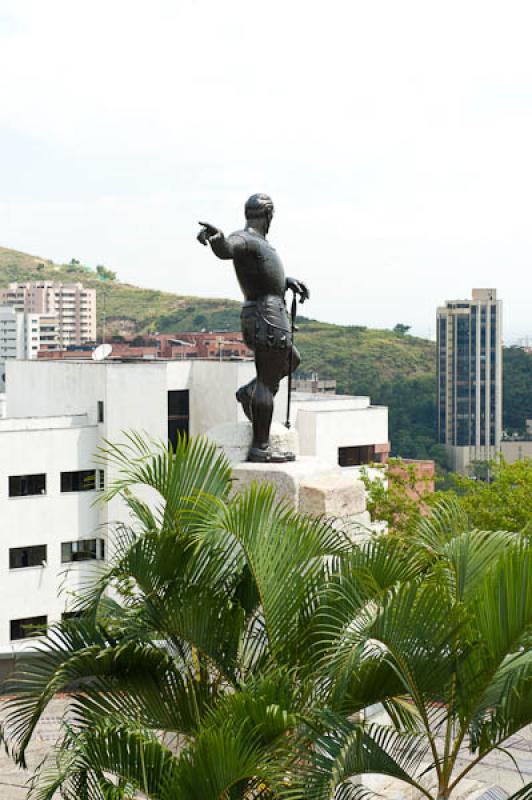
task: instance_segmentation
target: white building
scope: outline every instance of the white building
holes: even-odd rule
[[[388,408],[383,406],[371,406],[370,397],[305,393],[297,392],[293,394],[292,407],[300,442],[300,454],[316,456],[326,462],[343,467],[353,467],[366,465],[370,463],[386,463],[389,453],[388,430]]]
[[[42,349],[55,349],[57,345],[57,318],[51,315],[32,313],[17,310],[14,306],[0,305],[0,361],[11,358],[26,359],[36,359],[38,351]]]
[[[511,464],[515,463],[517,461],[532,459],[532,438],[528,437],[517,437],[509,439],[504,439],[501,443],[501,454],[505,461]]]
[[[255,369],[251,362],[182,361],[119,362],[11,360],[7,361],[6,417],[0,420],[0,656],[5,670],[31,628],[55,621],[71,610],[73,594],[98,560],[107,558],[107,522],[128,519],[126,510],[117,498],[106,506],[98,505],[98,490],[114,476],[105,474],[93,456],[104,440],[121,441],[125,430],[144,432],[156,440],[174,439],[179,430],[198,435],[221,423],[235,423],[246,419],[235,399],[236,389],[251,378]],[[376,461],[388,447],[387,409],[370,407],[369,398],[295,395],[292,418],[299,433],[301,454],[318,456],[332,465],[362,463],[363,459]],[[282,420],[286,406],[286,380],[282,383],[276,406],[277,419]]]
[[[31,314],[41,314],[57,316],[57,338],[60,350],[72,345],[78,345],[96,340],[96,290],[87,288],[80,283],[65,283],[45,281],[12,283],[5,289],[0,289],[0,304],[12,305],[18,310]]]

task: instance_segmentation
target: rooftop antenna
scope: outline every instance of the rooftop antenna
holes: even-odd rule
[[[112,345],[104,343],[98,346],[92,353],[92,359],[97,362],[102,361],[109,357],[112,352]]]

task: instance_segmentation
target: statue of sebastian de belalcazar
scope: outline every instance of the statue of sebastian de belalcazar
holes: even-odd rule
[[[280,380],[296,369],[300,362],[299,354],[293,344],[292,328],[285,303],[285,292],[289,289],[299,296],[301,303],[310,296],[304,282],[285,276],[282,263],[276,251],[266,239],[274,213],[273,201],[267,194],[253,194],[245,204],[246,227],[226,237],[219,229],[208,223],[199,223],[203,226],[197,238],[204,246],[209,242],[214,253],[221,259],[232,259],[238,280],[245,299],[241,314],[241,322],[244,341],[255,354],[256,377],[237,391],[236,396],[253,427],[253,439],[247,460],[254,462],[281,462],[294,460],[294,453],[273,449],[270,443],[270,429],[273,411],[274,398],[279,388]]]

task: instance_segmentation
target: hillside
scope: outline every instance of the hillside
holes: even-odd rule
[[[444,449],[435,443],[436,414],[435,393],[435,344],[427,340],[387,330],[370,329],[360,326],[338,326],[301,317],[298,321],[297,343],[302,355],[302,369],[305,373],[316,371],[323,378],[336,378],[339,392],[371,395],[373,403],[387,405],[390,410],[390,436],[393,454],[416,458],[435,458],[445,463]],[[79,263],[63,265],[38,257],[0,247],[0,287],[11,281],[46,279],[81,282],[97,289],[99,331],[105,305],[107,335],[211,329],[239,330],[239,303],[231,300],[181,296],[156,290],[139,288],[113,279],[113,272],[103,269],[103,276]],[[532,355],[518,348],[504,348],[504,426],[523,431],[525,418],[532,418]]]
[[[114,333],[124,334],[154,331],[200,330],[205,327],[233,328],[239,325],[239,303],[232,301],[181,296],[157,290],[144,289],[114,280],[102,280],[95,271],[80,264],[61,264],[13,250],[0,247],[0,286],[5,286],[8,282],[33,280],[80,281],[87,287],[95,288],[97,292],[97,309],[99,326],[105,309],[107,334]]]
[[[427,340],[387,330],[368,329],[361,326],[341,326],[319,322],[302,317],[298,322],[297,343],[302,355],[302,369],[306,372],[317,371],[322,378],[336,378],[340,392],[368,394],[374,403],[389,406],[392,451],[405,457],[435,458],[444,463],[443,449],[435,443],[435,344]],[[17,251],[0,248],[0,287],[11,281],[46,279],[81,282],[97,289],[99,326],[105,306],[106,334],[117,333],[177,332],[186,330],[217,329],[239,329],[239,303],[229,300],[182,296],[151,289],[144,289],[112,279],[114,273],[104,269],[101,277],[93,270],[78,263],[63,265]],[[524,415],[532,416],[532,355],[505,349],[505,424],[520,428]]]
[[[115,280],[102,280],[95,271],[80,264],[56,264],[51,261],[16,251],[0,247],[0,286],[5,286],[9,281],[42,280],[82,281],[85,286],[96,288],[99,327],[105,307],[106,323],[106,334],[145,333],[157,330],[163,332],[209,329],[239,329],[240,303],[231,300],[183,296],[151,289],[144,289]],[[377,376],[380,380],[389,380],[407,373],[413,375],[433,373],[434,345],[426,340],[398,334],[388,330],[376,330],[355,326],[340,326],[316,321],[301,317],[298,321],[299,328],[298,343],[305,356],[304,371],[317,370],[323,372],[323,358],[325,354],[330,373],[322,377],[335,377],[344,390],[354,391],[355,371],[363,386],[369,386]]]
[[[373,402],[390,406],[390,434],[394,452],[413,457],[441,456],[441,449],[434,444],[434,426],[435,414],[434,391],[435,348],[433,342],[387,330],[366,329],[360,326],[341,326],[319,322],[302,317],[298,321],[297,343],[302,355],[302,369],[306,372],[317,371],[322,378],[336,378],[340,392],[369,394]],[[114,280],[104,280],[93,270],[78,263],[63,265],[12,250],[0,248],[0,287],[11,281],[46,279],[81,282],[97,290],[99,331],[105,305],[106,335],[210,329],[239,330],[240,303],[228,300],[181,296],[152,289],[144,289]],[[111,278],[114,273],[106,271]]]

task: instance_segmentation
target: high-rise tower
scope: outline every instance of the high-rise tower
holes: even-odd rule
[[[451,468],[463,473],[470,462],[475,460],[484,461],[493,459],[499,451],[502,434],[502,302],[496,298],[496,289],[473,289],[472,300],[447,301],[446,305],[437,309],[438,395],[438,441],[447,446]]]

